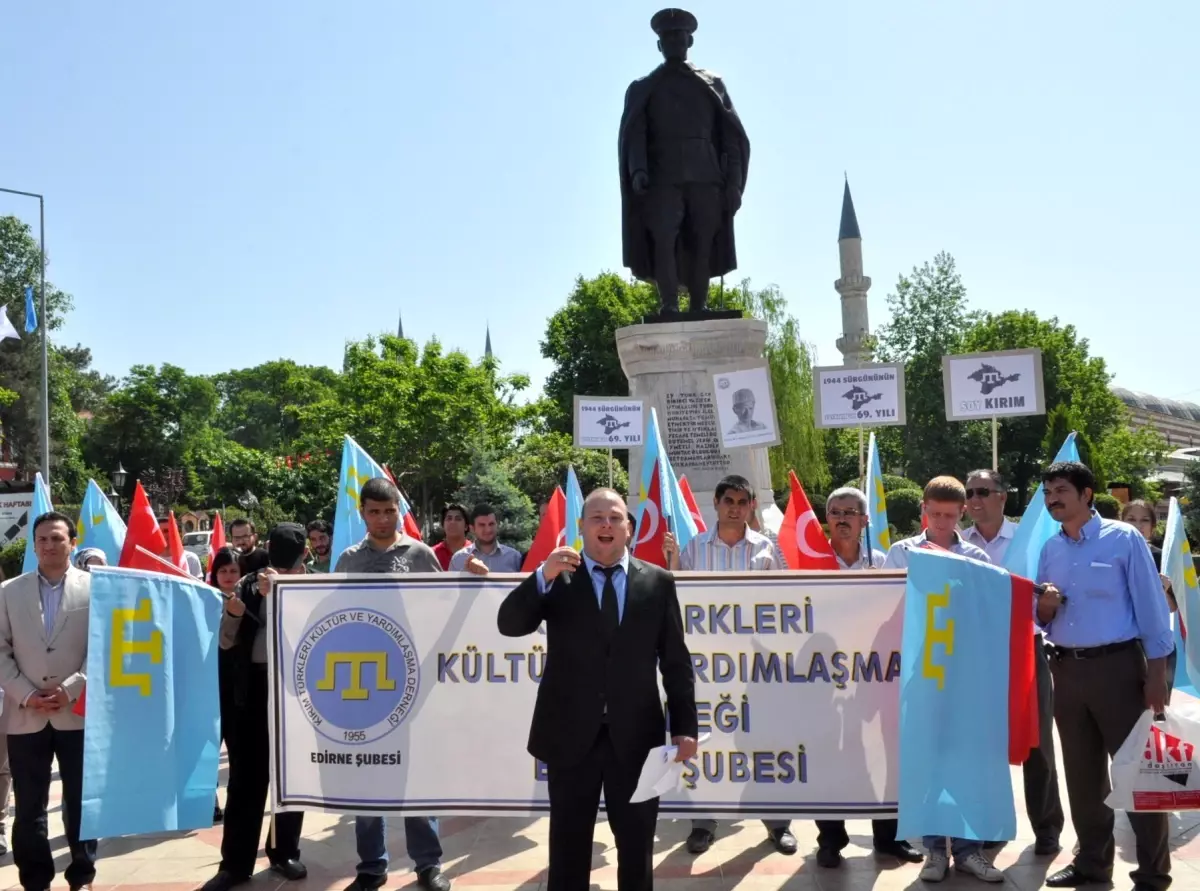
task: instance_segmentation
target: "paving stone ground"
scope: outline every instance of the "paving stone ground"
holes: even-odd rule
[[[919,867],[872,855],[869,822],[850,821],[851,845],[844,853],[848,859],[840,870],[823,870],[814,862],[816,830],[811,820],[792,823],[801,851],[790,858],[773,851],[758,821],[722,825],[713,848],[696,858],[684,849],[689,822],[664,820],[659,823],[655,859],[655,888],[670,891],[777,891],[895,891],[927,887],[918,878]],[[457,888],[473,891],[537,891],[544,882],[548,847],[548,819],[460,818],[442,819],[444,867]],[[218,865],[221,828],[200,831],[100,841],[96,891],[193,891],[214,874]],[[356,860],[352,818],[306,813],[302,856],[311,874],[302,882],[288,884],[266,870],[267,863],[260,850],[259,873],[246,891],[274,891],[291,884],[291,891],[340,891],[353,879]],[[1069,862],[1074,840],[1069,818],[1063,839],[1064,851],[1056,858],[1037,858],[1032,853],[1033,836],[1022,812],[1020,769],[1014,770],[1014,788],[1018,791],[1019,837],[997,853],[995,860],[1007,880],[999,889],[1033,891],[1041,887],[1045,876]],[[1200,891],[1200,811],[1171,816],[1174,890]],[[616,890],[616,851],[606,823],[597,824],[591,887]],[[404,850],[403,820],[395,819],[388,838],[392,862],[389,889],[415,885]],[[1128,873],[1134,860],[1134,840],[1126,818],[1118,813],[1115,889],[1131,889]],[[57,787],[52,791],[50,830],[60,871],[68,862]],[[10,855],[0,859],[0,889],[17,889],[17,872]],[[986,886],[969,876],[953,875],[941,887],[982,889]],[[60,875],[53,888],[66,888]]]

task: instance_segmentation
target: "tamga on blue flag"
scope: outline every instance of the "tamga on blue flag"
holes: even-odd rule
[[[1004,568],[1017,575],[1036,580],[1040,555],[1045,545],[1060,527],[1045,508],[1043,486],[1039,484],[1020,521],[1003,561]],[[1054,458],[1054,463],[1080,460],[1076,439],[1076,432],[1071,432]]]
[[[91,574],[81,837],[98,838],[211,827],[219,763],[219,700],[217,666],[222,600],[218,592],[202,583],[170,575],[113,567],[93,567]]]
[[[361,515],[359,497],[363,484],[373,478],[388,478],[386,471],[347,434],[344,439],[342,462],[339,480],[330,559],[331,569],[336,566],[339,557],[349,547],[360,542],[366,535],[366,525]]]
[[[94,479],[90,479],[81,508],[78,526],[78,548],[97,548],[103,551],[108,565],[114,566],[118,565],[126,534],[126,525]]]
[[[53,510],[50,494],[41,474],[36,473],[32,503],[28,514],[26,530],[26,546],[23,560],[22,573],[28,573],[37,569],[37,561],[34,545],[34,525],[37,518]]]
[[[995,841],[1015,839],[1016,822],[1009,762],[1009,640],[1013,609],[1013,587],[1009,573],[999,568],[940,551],[913,550],[909,556],[901,655],[898,833],[899,838],[933,835]]]

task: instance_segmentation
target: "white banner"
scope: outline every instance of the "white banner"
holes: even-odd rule
[[[943,377],[947,420],[953,421],[995,417],[1037,415],[1045,413],[1043,376],[1041,352],[1037,348],[993,352],[943,356]]]
[[[574,445],[580,448],[601,448],[614,449],[639,447],[643,444],[645,425],[643,400],[630,397],[596,397],[575,395],[574,400]]]
[[[893,365],[874,364],[855,367],[815,367],[813,371],[815,424],[819,428],[902,425],[906,423],[904,368],[903,364]]]
[[[403,577],[326,575],[281,577],[270,599],[272,786],[275,808],[374,814],[525,816],[549,811],[544,769],[525,750],[545,655],[545,635],[505,639],[495,627],[498,605],[522,577],[415,574]],[[680,574],[677,586],[695,671],[699,730],[713,734],[685,771],[686,789],[661,799],[660,813],[725,818],[892,816],[896,812],[898,679],[904,583],[903,573]]]

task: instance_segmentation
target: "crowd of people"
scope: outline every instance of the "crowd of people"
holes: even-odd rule
[[[599,488],[585,498],[581,520],[582,551],[558,546],[505,600],[496,618],[501,634],[524,637],[545,623],[549,651],[529,737],[529,752],[546,764],[550,810],[549,889],[580,891],[588,886],[595,819],[602,790],[618,851],[618,886],[625,891],[649,889],[658,801],[628,804],[647,750],[663,743],[668,729],[657,686],[661,674],[671,729],[681,761],[695,756],[697,729],[694,677],[671,571],[761,572],[788,568],[774,536],[758,530],[756,492],[745,478],[730,475],[714,491],[715,524],[680,548],[670,532],[663,539],[664,569],[631,557],[634,520],[621,493]],[[1039,564],[1035,654],[1041,741],[1023,766],[1025,806],[1040,858],[1058,854],[1064,822],[1051,729],[1057,724],[1077,845],[1073,862],[1045,880],[1053,889],[1110,882],[1114,865],[1113,812],[1103,803],[1109,791],[1107,763],[1147,707],[1161,713],[1171,694],[1174,600],[1150,545],[1154,511],[1139,501],[1125,507],[1125,522],[1101,518],[1092,507],[1097,480],[1084,464],[1054,463],[1043,474],[1046,508],[1061,528],[1044,549]],[[64,876],[72,891],[89,888],[95,876],[96,842],[79,838],[84,718],[74,709],[85,683],[89,569],[105,560],[102,552],[76,548],[76,524],[60,512],[38,516],[31,531],[38,567],[0,587],[0,685],[3,689],[0,790],[6,814],[10,773],[16,809],[11,842],[23,889],[45,891],[56,874],[46,822],[52,760],[58,760],[70,861]],[[226,891],[250,880],[263,831],[269,781],[268,683],[265,603],[275,575],[331,572],[332,527],[325,521],[277,524],[261,544],[252,522],[238,518],[229,525],[230,544],[213,553],[203,578],[224,597],[219,666],[221,732],[230,765],[225,807],[215,806],[214,821],[224,821],[220,866],[203,891]],[[913,548],[934,547],[988,563],[1001,563],[1017,526],[1003,516],[1008,488],[998,472],[980,469],[962,481],[942,476],[928,482],[922,496],[927,529],[882,553],[864,545],[869,501],[857,488],[838,488],[825,502],[830,544],[840,571],[904,569]],[[365,482],[358,498],[367,536],[338,556],[333,573],[518,572],[525,555],[497,541],[497,513],[489,506],[448,505],[441,516],[444,537],[434,548],[403,532],[400,492],[390,480],[379,478]],[[992,884],[1004,879],[986,853],[1002,843],[926,836],[920,849],[898,836],[895,819],[871,823],[876,853],[920,866],[921,880],[942,882],[951,867]],[[1134,891],[1165,891],[1171,881],[1166,814],[1129,814],[1138,844]],[[405,817],[406,848],[421,889],[450,891],[435,817]],[[359,816],[355,828],[359,862],[349,891],[370,891],[385,884],[389,863],[384,816]],[[303,813],[276,814],[266,850],[271,870],[289,881],[308,875],[300,854]],[[822,868],[837,869],[849,840],[844,821],[819,820],[816,859]],[[695,820],[685,846],[694,855],[708,850],[720,829],[715,821]],[[783,855],[798,850],[789,820],[764,821],[770,842]]]

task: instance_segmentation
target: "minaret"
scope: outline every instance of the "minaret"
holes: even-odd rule
[[[847,179],[845,184],[838,240],[841,276],[833,285],[841,297],[843,335],[835,343],[843,357],[844,365],[853,367],[871,361],[872,355],[867,339],[870,335],[867,295],[872,280],[863,274],[862,240]]]
[[[491,360],[493,357],[492,347],[490,337],[490,324],[486,327],[485,344],[485,358]]]
[[[404,339],[405,337],[403,329],[402,318],[402,314],[398,313],[398,320],[397,337],[400,339]]]

